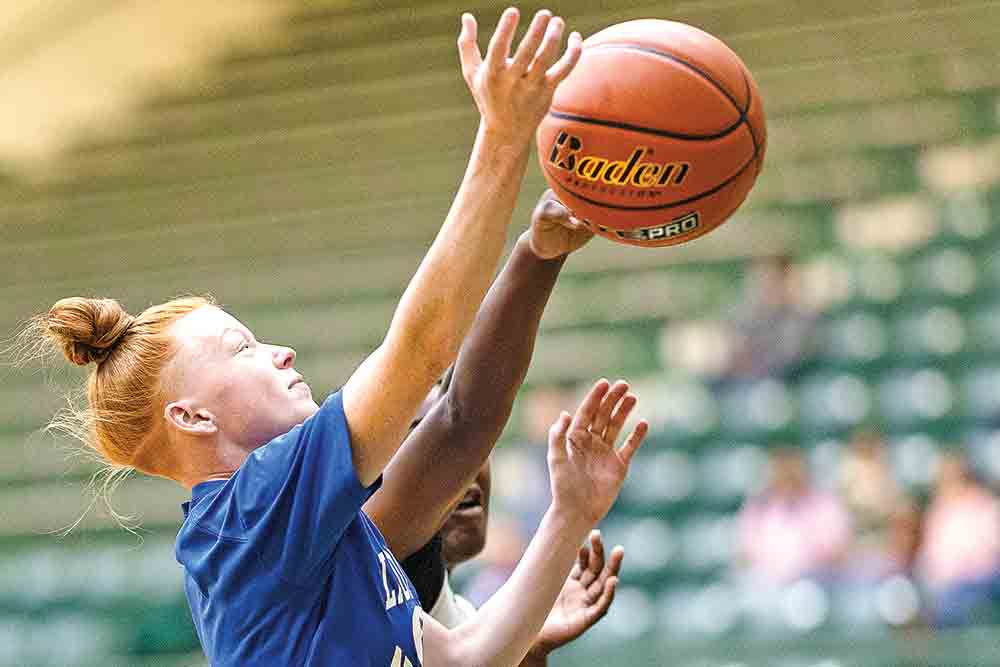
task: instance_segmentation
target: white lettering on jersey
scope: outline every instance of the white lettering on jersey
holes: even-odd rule
[[[416,607],[413,611],[412,618],[412,625],[414,644],[417,654],[417,659],[418,665],[422,665],[423,657],[423,611],[420,607]],[[402,648],[397,645],[394,652],[390,667],[414,667],[413,663],[405,655]]]
[[[379,552],[378,557],[380,564],[382,579],[386,595],[386,610],[390,610],[396,605],[412,599],[415,594],[411,589],[400,565],[390,551],[385,549]],[[396,587],[391,587],[387,574],[387,570],[391,570]]]
[[[387,552],[387,555],[394,570],[398,587],[407,602],[408,601],[413,598],[414,594],[408,583],[408,579],[402,570],[401,566],[392,554]]]
[[[413,665],[409,659],[410,658],[405,657],[401,648],[397,646],[394,653],[390,667],[413,667]]]
[[[385,610],[389,610],[398,604],[397,593],[395,589],[390,589],[387,574],[387,566],[385,553],[379,552],[378,557],[380,562],[382,579],[386,595]]]
[[[413,638],[418,661],[422,666],[423,662],[423,611],[419,606],[413,610],[412,622]]]

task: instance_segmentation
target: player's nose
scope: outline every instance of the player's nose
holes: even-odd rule
[[[276,346],[273,351],[273,358],[276,368],[283,369],[291,368],[294,364],[296,356],[294,349],[288,347]]]

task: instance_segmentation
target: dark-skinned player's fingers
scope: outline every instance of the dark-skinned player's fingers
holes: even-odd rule
[[[625,555],[625,551],[624,547],[620,545],[616,545],[612,550],[605,569],[610,575],[617,576],[620,572]]]
[[[605,616],[611,605],[614,599],[619,580],[617,577],[612,577],[607,580],[601,595],[596,602],[587,608],[587,616],[590,626]]]
[[[531,218],[533,224],[537,221],[547,221],[551,220],[553,216],[558,216],[562,215],[562,210],[566,210],[565,215],[569,217],[569,212],[560,202],[551,189],[548,189],[543,192],[532,211]]]
[[[624,548],[619,545],[614,548],[609,556],[605,566],[596,580],[593,582],[588,590],[588,594],[592,594],[594,597],[598,596],[603,589],[608,578],[613,577],[617,577],[619,574],[624,555]]]
[[[537,51],[528,71],[529,75],[544,79],[548,69],[557,61],[565,24],[564,20],[560,16],[555,16],[550,20],[540,47]]]
[[[604,546],[601,534],[599,530],[593,530],[590,534],[590,549],[592,556],[589,569],[597,575],[605,568],[605,553]]]
[[[635,453],[639,448],[644,440],[648,432],[649,424],[644,420],[640,420],[628,437],[626,441],[618,451],[622,460],[626,466],[630,464]]]
[[[537,12],[515,53],[511,67],[523,74],[529,67],[544,38],[549,23],[553,14],[546,8]]]
[[[475,18],[470,13],[464,13],[462,17],[462,28],[457,42],[458,46],[463,77],[469,86],[473,86],[473,79],[475,74],[482,62],[482,57],[477,40],[477,26]]]
[[[512,7],[504,11],[490,41],[484,61],[484,65],[495,74],[505,67],[519,19],[519,11]]]
[[[617,405],[606,430],[604,436],[607,442],[612,445],[616,442],[625,423],[637,403],[638,399],[634,394],[626,394]]]
[[[582,54],[582,38],[579,32],[574,32],[570,35],[566,52],[564,54],[556,64],[549,68],[546,74],[546,80],[552,85],[557,85],[563,81],[572,71],[579,61]]]
[[[583,571],[580,578],[580,584],[587,590],[597,578],[604,567],[604,555],[603,544],[601,543],[599,530],[592,530],[588,538],[589,544],[589,559],[587,567]]]
[[[533,217],[534,218],[548,222],[566,225],[570,219],[570,214],[568,209],[555,199],[544,201],[539,207]]]
[[[588,547],[582,546],[578,552],[578,556],[570,573],[570,577],[574,579],[579,580],[582,574],[588,568],[589,552]]]
[[[548,201],[553,200],[559,201],[557,197],[551,188],[548,188],[541,194],[536,204],[535,210],[540,210],[544,203]]]
[[[609,382],[605,379],[600,379],[592,388],[578,408],[569,427],[569,431],[583,430],[587,430],[591,425],[603,398],[609,390]]]
[[[595,415],[593,422],[590,428],[591,432],[602,438],[603,438],[608,425],[611,419],[612,412],[623,396],[627,393],[629,386],[625,381],[618,380],[609,390],[602,400],[599,408]]]

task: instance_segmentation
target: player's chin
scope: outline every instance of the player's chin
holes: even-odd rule
[[[446,561],[455,564],[469,560],[481,553],[485,546],[486,539],[485,522],[480,526],[468,526],[454,527],[448,534],[443,546]]]
[[[445,548],[464,556],[471,553],[473,556],[483,549],[486,539],[488,512],[480,503],[470,507],[456,508],[442,527],[441,533],[445,542]]]
[[[319,410],[319,406],[310,394],[296,398],[288,407],[289,413],[294,416],[291,420],[296,424],[300,424],[313,415]]]

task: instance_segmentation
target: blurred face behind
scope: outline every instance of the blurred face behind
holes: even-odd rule
[[[443,557],[449,568],[471,559],[483,551],[486,541],[488,523],[491,483],[490,461],[487,461],[480,470],[476,478],[456,504],[439,532],[443,541]]]
[[[198,309],[177,321],[172,331],[180,346],[172,366],[168,386],[168,423],[181,430],[187,425],[212,430],[211,421],[219,435],[249,451],[288,431],[316,412],[318,408],[309,387],[294,369],[295,353],[291,348],[266,344],[256,340],[251,331],[237,319],[219,308],[207,306]]]
[[[966,463],[963,458],[954,454],[947,454],[941,458],[938,464],[936,484],[936,495],[945,495],[959,493],[966,487],[969,480],[969,475]]]
[[[808,472],[805,460],[801,452],[791,449],[781,449],[774,453],[772,460],[771,482],[773,490],[786,495],[797,495],[806,491],[809,484]]]

